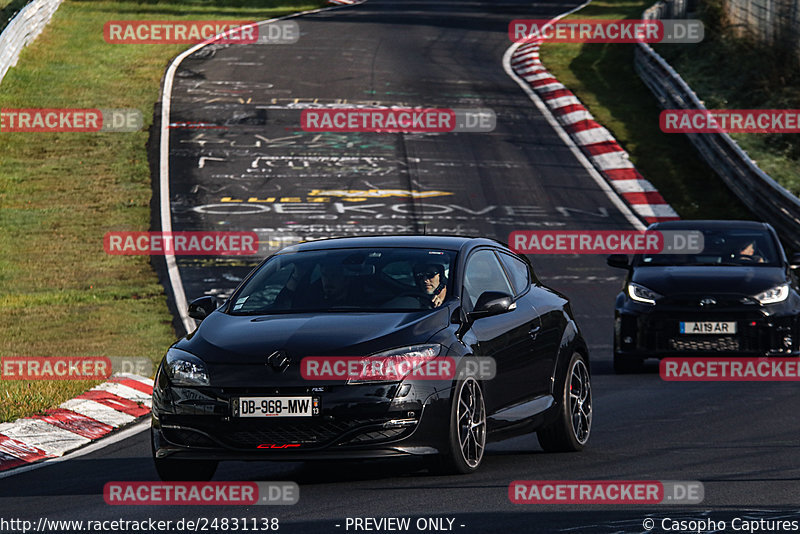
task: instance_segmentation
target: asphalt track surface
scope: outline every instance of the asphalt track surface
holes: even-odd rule
[[[200,123],[214,128],[171,128],[170,133],[170,202],[174,230],[254,230],[275,249],[294,238],[417,231],[426,223],[428,233],[471,233],[505,240],[513,229],[631,229],[630,223],[584,169],[520,87],[503,71],[502,58],[509,45],[506,26],[512,18],[549,18],[578,5],[573,3],[417,1],[401,2],[371,0],[366,4],[300,17],[301,39],[294,45],[239,45],[207,47],[182,62],[174,84],[171,123]],[[292,480],[302,487],[299,504],[284,507],[108,506],[102,498],[106,481],[156,481],[147,431],[72,460],[0,479],[0,517],[28,519],[176,519],[204,517],[279,517],[282,532],[345,532],[345,517],[454,517],[455,532],[643,532],[644,517],[731,519],[737,516],[798,519],[800,464],[797,459],[800,400],[792,383],[669,383],[661,381],[653,364],[645,374],[618,377],[611,370],[612,303],[623,277],[595,256],[533,256],[541,280],[569,295],[591,351],[595,417],[589,446],[579,454],[545,454],[532,435],[492,444],[479,472],[467,477],[432,477],[415,461],[340,463],[223,463],[214,480]],[[312,134],[299,129],[300,108],[313,103],[494,109],[498,126],[493,133],[401,134]],[[515,505],[508,500],[508,483],[517,480],[699,480],[705,485],[705,502],[695,506]],[[248,257],[177,261],[187,298],[228,294],[257,260]],[[431,198],[335,196],[321,191],[406,190],[441,191]]]

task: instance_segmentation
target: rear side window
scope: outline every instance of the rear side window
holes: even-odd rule
[[[515,297],[526,291],[530,282],[529,270],[527,264],[523,261],[508,254],[504,253],[498,253],[504,267],[510,278],[515,291],[514,295]]]
[[[499,291],[509,294],[513,293],[505,274],[495,254],[491,250],[485,249],[476,252],[469,257],[465,270],[464,279],[464,292],[465,300],[469,302],[471,310],[481,294],[487,291]]]

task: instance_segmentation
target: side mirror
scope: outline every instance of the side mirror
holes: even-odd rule
[[[800,253],[795,253],[791,255],[790,264],[790,268],[795,269],[800,268]]]
[[[474,319],[492,316],[508,312],[516,308],[516,304],[513,301],[513,297],[505,292],[491,291],[486,291],[480,295],[472,312],[469,313],[470,319]]]
[[[190,317],[201,321],[218,308],[218,300],[213,296],[204,296],[191,302],[188,307],[188,313]]]
[[[630,267],[628,256],[624,254],[612,254],[607,257],[607,265],[617,268],[629,269]]]

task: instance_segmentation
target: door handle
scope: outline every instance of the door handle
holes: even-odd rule
[[[538,334],[540,330],[540,328],[541,327],[537,326],[529,330],[528,334],[533,338],[535,338]]]

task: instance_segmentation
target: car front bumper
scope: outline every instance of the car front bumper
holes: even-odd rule
[[[653,306],[646,309],[638,305],[630,305],[617,310],[615,314],[615,348],[618,356],[636,358],[660,358],[674,356],[697,357],[714,355],[723,356],[799,356],[800,352],[797,315],[768,315],[760,308],[721,308],[708,311],[674,306]],[[736,334],[685,334],[680,332],[679,322],[736,322]]]
[[[377,458],[436,454],[447,444],[450,413],[450,384],[425,382],[387,384],[339,385],[313,388],[325,390],[313,392],[308,388],[289,388],[277,391],[273,388],[264,391],[173,387],[154,390],[152,420],[154,456],[159,457],[229,460],[292,460]],[[241,396],[259,396],[264,395],[312,395],[321,401],[320,415],[310,417],[242,418],[234,416],[232,400]],[[405,395],[399,396],[403,385],[410,385]]]

